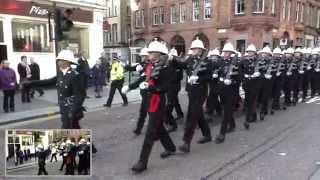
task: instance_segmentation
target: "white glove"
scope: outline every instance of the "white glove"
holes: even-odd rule
[[[259,72],[254,72],[252,76],[253,77],[258,77],[262,74]]]
[[[143,90],[148,88],[148,86],[149,86],[147,82],[142,82],[141,84],[140,82],[139,88]]]
[[[212,76],[213,80],[214,79],[218,78],[218,74],[214,73]]]
[[[276,76],[280,76],[281,74],[281,72],[277,72],[276,75]]]
[[[231,84],[231,80],[229,79],[225,79],[224,82],[225,85],[230,85]]]
[[[308,65],[307,70],[311,70],[313,68],[309,66]]]
[[[196,84],[196,83],[199,78],[198,76],[193,75],[189,77],[188,82],[191,84]]]
[[[144,69],[143,68],[140,64],[136,66],[136,72],[140,72]]]
[[[272,77],[273,76],[269,74],[265,74],[265,78],[267,79],[271,79]]]
[[[287,74],[286,72],[287,76],[291,76],[292,74],[292,72],[287,72]]]
[[[304,71],[302,70],[299,71],[300,74],[304,74]]]
[[[123,86],[121,90],[121,91],[123,94],[127,94],[129,91],[129,87],[127,86]]]
[[[9,84],[11,85],[9,86],[15,86],[15,83],[13,82]]]
[[[249,78],[250,76],[247,74],[244,75],[245,78]]]
[[[315,69],[316,72],[319,72],[320,70],[320,69]]]

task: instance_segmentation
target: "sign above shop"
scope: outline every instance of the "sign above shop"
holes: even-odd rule
[[[42,8],[38,6],[32,6],[29,12],[30,15],[47,16],[46,15],[50,12],[46,9]]]
[[[1,1],[0,10],[0,14],[6,14],[23,16],[47,18],[49,11],[53,10],[53,5],[41,4],[35,3],[16,0],[0,0]],[[73,14],[72,19],[75,21],[89,23],[93,23],[93,12],[77,8],[73,10]],[[65,9],[65,7],[56,7],[61,9]]]

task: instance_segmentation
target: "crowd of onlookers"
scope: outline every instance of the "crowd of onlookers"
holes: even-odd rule
[[[27,82],[36,80],[40,80],[40,67],[35,61],[33,57],[29,57],[29,62],[27,56],[21,56],[21,60],[17,67],[17,73],[10,66],[10,61],[4,59],[0,64],[0,88],[3,93],[3,110],[5,113],[14,112],[15,110],[15,95],[18,90],[21,94],[21,103],[31,103],[32,97],[33,99],[38,91],[39,97],[44,96],[44,90],[38,87],[32,88],[28,86],[22,86]],[[102,57],[97,60],[94,66],[90,68],[86,58],[80,54],[78,57],[78,64],[76,69],[83,78],[86,87],[93,86],[94,88],[96,98],[101,98],[102,96],[103,86],[106,86],[109,81],[110,77],[110,70],[111,66],[106,58]],[[19,83],[17,80],[16,74],[19,75]],[[89,98],[89,96],[86,97]]]

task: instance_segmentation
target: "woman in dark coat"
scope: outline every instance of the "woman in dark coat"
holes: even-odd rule
[[[92,75],[93,83],[95,87],[95,93],[96,93],[95,97],[98,98],[102,98],[101,93],[103,89],[104,83],[105,85],[106,73],[106,68],[102,66],[100,58],[96,63],[94,67],[93,67],[91,71],[92,71]]]

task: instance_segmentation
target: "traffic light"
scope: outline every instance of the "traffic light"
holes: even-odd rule
[[[71,19],[71,16],[73,12],[71,9],[67,9],[62,12],[60,9],[56,9],[55,12],[55,39],[58,41],[60,41],[68,39],[68,34],[74,25]]]

